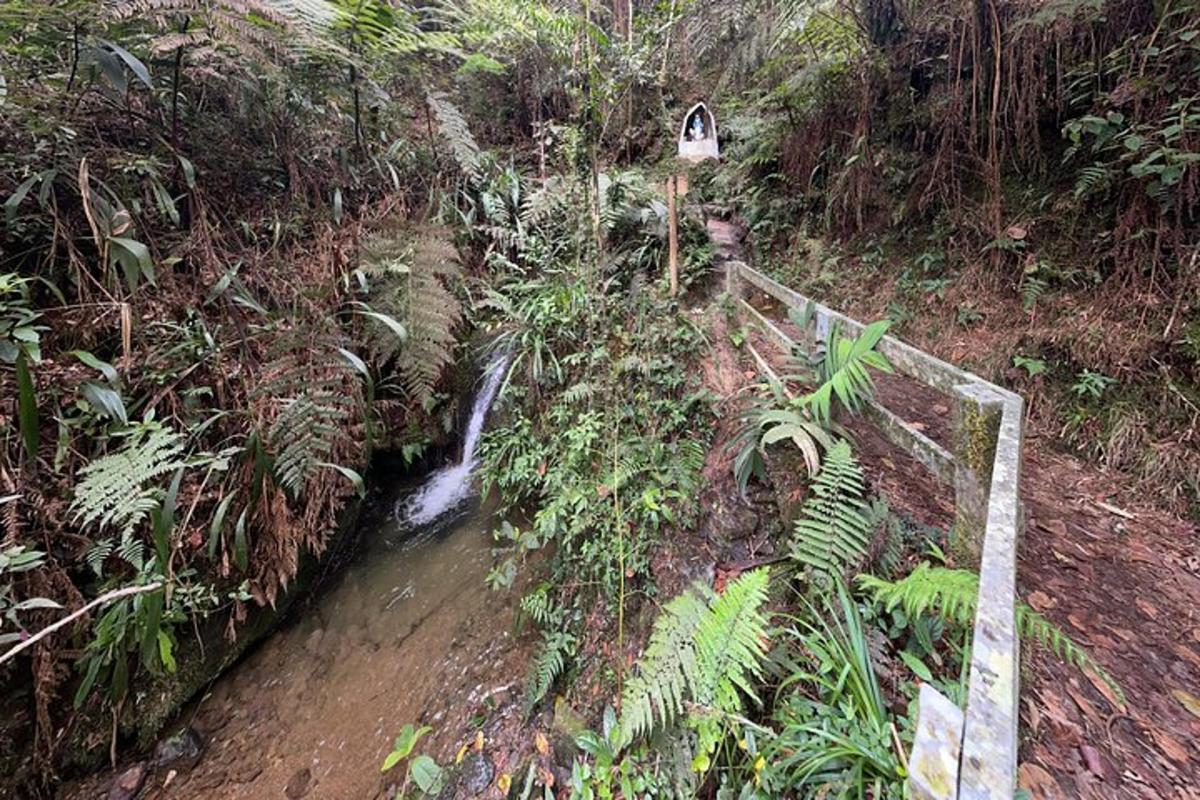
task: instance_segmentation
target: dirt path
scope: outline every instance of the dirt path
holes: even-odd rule
[[[1028,523],[1019,553],[1018,592],[1027,603],[1060,626],[1118,681],[1126,696],[1122,703],[1102,681],[1068,666],[1042,647],[1026,644],[1023,653],[1020,784],[1035,798],[1200,798],[1200,530],[1164,510],[1153,496],[1130,498],[1120,474],[1107,473],[1054,449],[1055,442],[1026,433],[1022,488]],[[953,493],[929,480],[923,469],[898,463],[894,447],[856,422],[859,448],[874,484],[909,506],[914,495],[926,492],[925,510],[915,512],[934,525],[953,511]],[[878,397],[886,407],[948,447],[952,422],[948,400],[938,392],[901,376],[879,380]],[[779,321],[779,310],[763,302],[762,310]]]

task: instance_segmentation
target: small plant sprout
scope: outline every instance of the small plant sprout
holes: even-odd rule
[[[1076,377],[1075,381],[1070,388],[1071,392],[1080,399],[1087,399],[1098,400],[1110,386],[1117,383],[1117,379],[1084,368]]]

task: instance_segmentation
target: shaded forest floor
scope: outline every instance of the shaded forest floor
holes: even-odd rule
[[[1056,438],[1027,425],[1021,491],[1028,523],[1019,550],[1018,595],[1085,646],[1127,695],[1122,703],[1099,678],[1081,673],[1038,646],[1026,646],[1022,663],[1020,784],[1035,798],[1200,798],[1200,668],[1200,529],[1171,511],[1171,502],[1139,488],[1120,472],[1105,470],[1063,452]],[[861,458],[875,486],[901,501],[901,509],[930,524],[947,526],[953,515],[953,490],[936,481],[860,419],[852,424]],[[941,393],[900,376],[886,376],[876,383],[882,404],[944,446],[950,446],[951,406]],[[935,355],[961,364],[962,349],[917,341]],[[837,309],[866,321],[879,317],[878,309],[851,305]],[[783,316],[767,300],[750,299],[778,322]],[[760,351],[782,356],[765,337],[751,335]],[[910,327],[921,328],[919,316]]]

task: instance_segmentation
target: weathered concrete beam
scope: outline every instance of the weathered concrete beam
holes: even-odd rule
[[[1018,747],[1019,639],[1016,623],[1016,587],[1017,549],[1022,520],[1019,498],[1024,404],[1019,395],[1004,399],[991,478],[986,527],[980,563],[979,593],[974,628],[960,775],[959,799],[964,800],[1012,800],[1016,787]]]
[[[877,347],[901,373],[948,393],[953,392],[955,386],[970,383],[986,383],[1005,396],[1019,397],[1003,388],[986,382],[977,376],[914,347],[892,336],[885,336]],[[865,327],[862,323],[813,300],[783,285],[741,262],[731,262],[729,268],[736,267],[743,284],[756,287],[788,306],[803,310],[811,306],[814,310],[812,325],[818,336],[823,336],[834,321],[839,322],[846,333],[856,335]]]
[[[916,727],[912,749],[908,763],[907,787],[909,800],[953,800],[958,794],[960,756],[964,722],[963,713],[954,703],[928,684],[922,683],[918,694]]]
[[[954,456],[942,446],[922,433],[881,404],[872,397],[865,405],[864,412],[890,441],[908,453],[940,481],[949,485],[954,484],[957,469]]]
[[[955,519],[950,536],[950,550],[960,565],[975,569],[979,566],[986,530],[992,475],[1002,417],[1003,398],[981,384],[974,382],[954,387],[955,403],[954,452]]]

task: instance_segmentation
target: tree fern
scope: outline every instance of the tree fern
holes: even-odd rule
[[[672,600],[656,621],[648,647],[639,662],[639,673],[628,680],[623,694],[620,726],[626,743],[653,730],[656,725],[669,726],[682,714],[686,700],[720,711],[737,713],[742,707],[742,693],[754,698],[750,679],[760,675],[761,663],[766,651],[766,619],[761,610],[767,598],[768,571],[761,569],[746,573],[728,585],[719,597],[705,587],[697,586]],[[716,742],[713,722],[708,718],[698,718],[703,749]]]
[[[123,435],[128,437],[123,447],[117,452],[102,457],[81,468],[71,507],[74,520],[85,528],[94,526],[102,530],[115,529],[120,532],[122,541],[128,539],[136,527],[159,505],[163,491],[156,480],[183,467],[184,438],[159,422],[147,421],[135,426]]]
[[[889,610],[900,607],[912,618],[930,612],[962,627],[972,625],[975,618],[979,588],[978,576],[971,571],[936,567],[924,561],[904,579],[892,582],[870,575],[859,575],[859,584],[879,603]],[[1081,670],[1091,670],[1105,682],[1123,702],[1123,694],[1118,684],[1097,662],[1059,627],[1023,603],[1018,603],[1016,611],[1018,631],[1023,638],[1032,639],[1055,654],[1063,661]]]
[[[841,578],[848,568],[860,564],[866,556],[876,524],[872,523],[872,515],[865,506],[863,475],[846,442],[840,440],[828,452],[811,488],[812,494],[806,501],[795,524],[792,542],[792,557],[805,568],[825,579]]]

